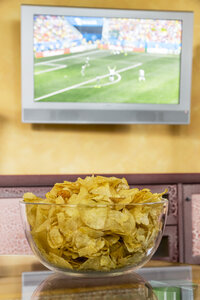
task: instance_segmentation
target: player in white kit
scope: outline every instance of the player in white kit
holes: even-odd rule
[[[85,71],[86,65],[82,65],[81,70],[81,75],[84,76],[85,76]]]
[[[141,81],[145,81],[146,80],[145,77],[145,71],[142,69],[140,69],[139,72],[139,76],[138,80]]]
[[[112,68],[109,66],[108,65],[109,74],[110,72],[109,77],[109,79],[112,83],[114,80],[114,75],[116,74],[115,69],[116,71],[116,67]]]

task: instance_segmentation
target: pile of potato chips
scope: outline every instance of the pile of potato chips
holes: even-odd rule
[[[106,271],[123,267],[131,264],[136,265],[140,263],[148,253],[148,250],[152,248],[161,229],[162,225],[160,218],[163,209],[162,196],[166,191],[159,194],[155,193],[151,193],[149,189],[130,188],[125,178],[120,179],[115,177],[91,176],[84,178],[78,178],[76,182],[70,182],[56,183],[50,192],[46,193],[46,199],[41,199],[31,193],[25,193],[24,198],[27,216],[34,242],[42,257],[51,264],[58,267],[76,270],[89,270]]]

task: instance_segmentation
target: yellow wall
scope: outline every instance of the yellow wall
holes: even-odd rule
[[[81,0],[67,1],[57,0],[41,1],[0,0],[0,10],[1,14],[0,23],[0,144],[0,174],[36,174],[77,173],[105,173],[114,172],[121,173],[125,172],[130,173],[200,172],[200,0],[170,0],[166,1],[156,0],[110,0],[100,1]],[[194,25],[193,60],[191,115],[191,125],[75,125],[34,125],[21,123],[21,89],[20,56],[20,4],[31,4],[56,5],[117,8],[171,10],[185,10],[194,11],[195,20]]]

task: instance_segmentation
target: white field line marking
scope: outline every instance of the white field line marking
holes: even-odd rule
[[[70,57],[66,57],[55,59],[51,59],[53,60],[41,62],[34,64],[35,66],[48,64],[49,63],[60,61],[68,59],[75,58],[83,56],[90,56],[88,55],[93,54],[99,51],[100,50],[94,50],[94,51],[83,53],[78,54],[69,56]]]
[[[66,68],[68,66],[66,65],[59,65],[51,63],[47,63],[49,64],[46,64],[46,66],[53,66],[53,68],[50,68],[45,70],[39,71],[34,73],[34,75],[38,75],[48,72],[54,71],[60,69]]]
[[[68,58],[62,58],[49,61],[45,62],[46,63],[42,62],[34,65],[39,65],[37,64],[41,65],[50,66],[55,66],[54,68],[50,68],[42,71],[35,72],[34,75],[38,75],[53,71],[61,69],[67,67],[67,65],[58,65],[52,62],[52,61],[56,61],[65,59],[69,59],[71,57],[66,57]],[[74,55],[76,56],[70,56],[72,57],[76,57],[81,55]],[[96,54],[96,51],[95,52]]]
[[[87,81],[82,82],[78,84],[76,84],[72,86],[59,90],[55,92],[50,93],[40,97],[33,99],[36,101],[59,94],[67,91],[72,89],[79,88],[79,87],[89,83],[95,82],[98,79],[102,79],[110,76],[110,73],[107,74],[99,76],[96,77]],[[128,70],[133,69],[137,67],[142,65],[142,63],[139,63],[128,67],[126,67],[115,72],[117,73],[121,73]]]
[[[51,66],[57,66],[57,64],[51,62],[47,62],[46,65]]]
[[[121,80],[121,76],[122,75],[118,74],[118,71],[115,75],[117,76],[116,80],[112,81],[114,82],[103,83],[105,84],[100,84],[101,88],[102,87],[114,84],[120,81]],[[94,86],[95,85],[91,85],[89,86],[83,86],[79,88],[93,88]]]

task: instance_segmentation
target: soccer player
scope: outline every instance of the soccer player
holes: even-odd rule
[[[93,87],[97,88],[101,88],[101,78],[102,77],[98,76],[96,78],[97,84]]]
[[[89,61],[90,61],[90,57],[86,57],[86,58],[85,62],[86,66],[90,66]]]
[[[139,72],[139,76],[138,80],[141,81],[145,81],[146,80],[145,77],[145,71],[142,69],[140,69]]]
[[[82,65],[81,70],[81,75],[84,76],[85,76],[85,71],[86,65]]]
[[[116,74],[115,69],[116,71],[116,66],[113,68],[112,69],[109,65],[108,68],[110,74],[109,75],[109,79],[112,83],[114,80],[114,75]]]

